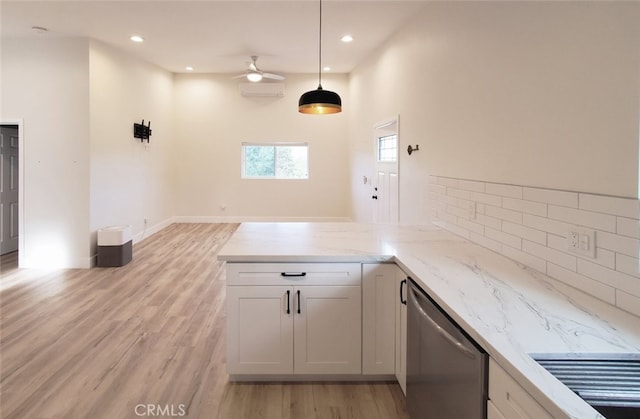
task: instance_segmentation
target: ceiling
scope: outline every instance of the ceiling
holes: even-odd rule
[[[246,70],[251,55],[259,55],[258,67],[264,71],[281,74],[294,73],[314,73],[318,71],[318,48],[319,2],[315,0],[277,1],[266,0],[252,1],[189,1],[185,0],[175,1],[93,1],[87,0],[65,1],[14,1],[0,0],[1,35],[3,39],[14,37],[29,37],[50,38],[76,36],[92,38],[126,51],[144,60],[176,73],[186,72],[185,67],[192,66],[197,73],[241,73]],[[348,73],[426,5],[426,0],[405,1],[325,0],[323,4],[323,43],[322,48],[323,66],[331,66],[331,73]],[[145,38],[144,43],[133,43],[128,37],[137,33]],[[340,36],[351,33],[356,40],[348,44],[340,41]],[[32,26],[39,26],[49,29],[44,33],[37,33]]]

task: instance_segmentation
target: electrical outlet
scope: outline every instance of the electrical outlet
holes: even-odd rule
[[[570,252],[593,258],[595,258],[595,232],[594,230],[577,227],[570,227],[567,236],[567,247]]]
[[[469,215],[469,219],[471,220],[475,220],[476,218],[476,203],[472,201],[470,201],[468,207]]]

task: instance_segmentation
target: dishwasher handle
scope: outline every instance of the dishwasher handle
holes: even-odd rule
[[[474,360],[476,357],[474,351],[470,349],[450,334],[428,315],[419,303],[418,298],[422,298],[411,285],[408,289],[409,298],[420,314],[441,336],[467,357]]]

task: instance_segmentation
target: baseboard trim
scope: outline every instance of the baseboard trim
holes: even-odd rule
[[[176,217],[170,217],[150,227],[145,229],[141,232],[134,235],[133,238],[133,244],[143,241],[157,233],[172,224],[175,223],[174,218]]]
[[[267,217],[245,216],[173,216],[173,223],[231,223],[254,222],[349,222],[352,220],[347,217]]]

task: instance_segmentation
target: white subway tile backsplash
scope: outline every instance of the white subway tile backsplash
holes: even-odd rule
[[[577,272],[581,274],[601,282],[638,297],[640,297],[640,280],[629,275],[616,271],[611,270],[596,264],[584,260],[578,259],[578,267]]]
[[[456,188],[448,187],[447,190],[447,195],[452,196],[458,198],[466,199],[470,199],[470,191],[460,189]]]
[[[477,234],[484,234],[484,226],[475,222],[467,220],[468,219],[459,218],[458,220],[458,224],[459,226]]]
[[[473,201],[494,206],[499,207],[502,205],[502,198],[499,196],[484,193],[480,192],[471,192],[470,199]]]
[[[485,236],[492,239],[517,249],[521,249],[522,243],[522,238],[500,231],[487,227],[485,227]]]
[[[616,254],[616,270],[626,274],[634,276],[640,279],[640,259],[620,254]]]
[[[502,244],[499,242],[486,237],[486,236],[471,232],[470,235],[470,240],[479,244],[482,246],[494,251],[498,253],[502,253]]]
[[[457,222],[457,217],[454,215],[449,213],[445,210],[438,210],[437,213],[437,219],[445,222],[451,224],[455,225]]]
[[[524,214],[522,224],[526,226],[541,230],[550,233],[563,237],[566,237],[568,234],[568,230],[571,226],[571,224],[559,221],[537,216],[528,214]]]
[[[455,224],[445,222],[440,226],[462,237],[469,239],[470,234],[468,230],[465,229],[460,227]]]
[[[469,216],[469,211],[463,208],[458,207],[456,206],[448,205],[447,208],[447,212],[461,218],[468,218]]]
[[[446,193],[446,187],[441,185],[431,184],[429,184],[428,187],[428,191],[431,192],[443,195],[447,194]]]
[[[502,201],[503,208],[505,208],[526,213],[540,216],[545,217],[547,216],[547,204],[543,203],[522,200],[505,197]]]
[[[452,178],[441,177],[437,177],[436,184],[441,185],[448,187],[452,187],[456,188],[458,184],[458,179]]]
[[[482,214],[477,213],[479,214],[476,214],[476,220],[474,220],[478,223],[497,230],[501,230],[502,228],[502,220]]]
[[[513,248],[508,246],[502,246],[502,254],[510,258],[527,266],[537,270],[541,272],[546,272],[546,261],[542,259],[532,255]]]
[[[484,192],[485,190],[485,184],[486,183],[482,182],[467,180],[460,180],[462,179],[458,180],[458,188],[471,191]]]
[[[597,231],[595,239],[597,248],[602,248],[633,257],[638,257],[640,251],[638,239]]]
[[[523,199],[533,201],[575,208],[578,208],[578,193],[572,192],[535,188],[525,187],[523,190]]]
[[[445,204],[450,205],[457,206],[458,198],[457,198],[453,196],[446,195],[442,196],[442,202],[447,203]]]
[[[604,214],[553,205],[549,205],[548,210],[548,218],[562,221],[605,231],[612,232],[616,232],[616,217],[611,215]]]
[[[615,292],[615,288],[561,267],[549,262],[547,265],[547,273],[549,276],[576,288],[580,289],[605,301],[611,304],[615,304],[616,299]]]
[[[585,210],[621,216],[638,220],[640,211],[639,201],[631,199],[587,194],[581,193],[579,196],[579,208]]]
[[[617,217],[617,226],[616,233],[620,235],[636,238],[640,238],[640,221],[635,219],[631,219],[622,217]]]
[[[576,257],[542,245],[526,240],[524,240],[522,244],[522,250],[526,252],[569,270],[576,271],[577,265],[577,259]]]
[[[640,202],[636,199],[612,197],[582,193],[441,177],[429,178],[429,194],[432,210],[439,226],[529,267],[537,270],[640,317]],[[573,253],[568,250],[567,236],[569,228],[576,225],[595,230],[595,258]],[[469,208],[474,203],[476,209],[475,218],[470,215]]]
[[[506,221],[502,222],[502,231],[537,243],[539,244],[546,245],[547,239],[547,233],[539,230]]]
[[[618,290],[616,292],[616,305],[621,308],[625,310],[638,316],[640,316],[640,298]]]
[[[554,249],[582,259],[588,260],[606,267],[610,269],[615,269],[615,253],[605,249],[597,248],[595,254],[595,259],[584,255],[572,253],[568,249],[568,243],[566,237],[557,236],[553,234],[548,234],[547,239],[547,246]]]
[[[486,205],[485,210],[485,214],[492,217],[513,222],[522,224],[523,218],[523,214],[520,212],[502,208],[489,205]]]
[[[523,186],[518,186],[501,184],[491,183],[486,183],[485,188],[485,192],[491,194],[499,195],[504,197],[508,197],[518,199],[522,199],[523,195]]]

